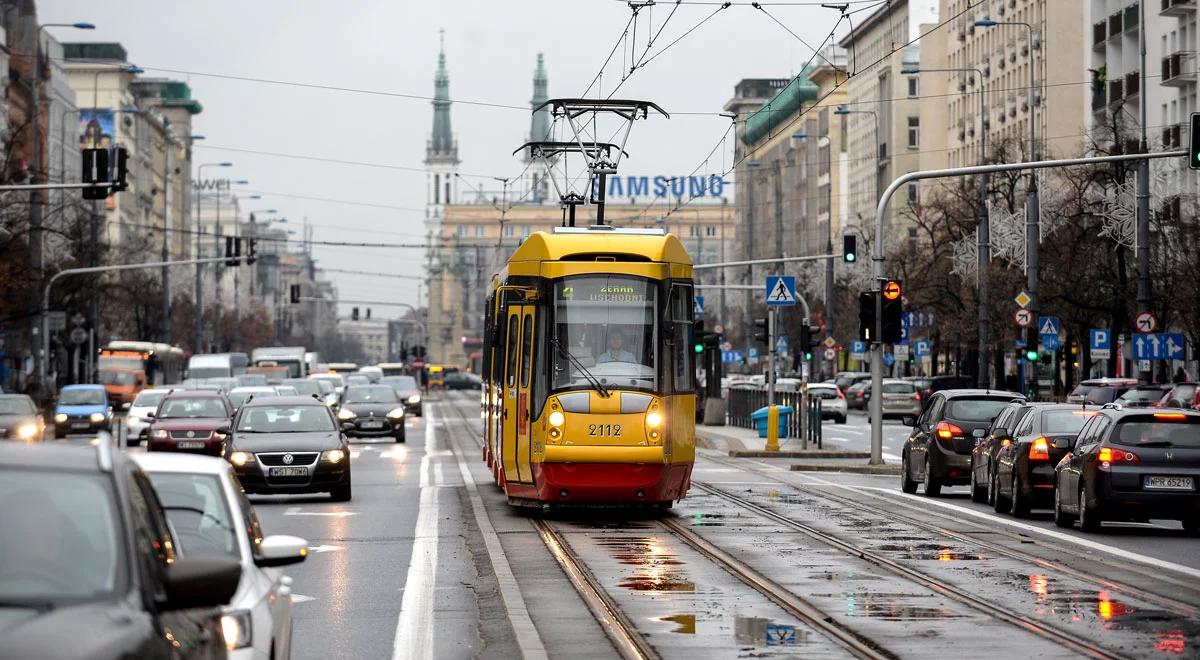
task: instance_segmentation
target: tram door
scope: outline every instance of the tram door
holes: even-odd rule
[[[504,378],[502,456],[506,480],[532,484],[531,453],[531,384],[533,364],[535,307],[531,305],[512,305],[507,308]]]

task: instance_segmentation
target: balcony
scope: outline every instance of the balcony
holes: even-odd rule
[[[1109,105],[1113,105],[1124,99],[1123,86],[1124,80],[1119,78],[1108,82],[1108,101]]]
[[[1194,52],[1186,51],[1179,51],[1162,59],[1161,78],[1161,84],[1165,86],[1181,87],[1195,83],[1197,77]]]
[[[1128,6],[1123,10],[1124,14],[1124,30],[1127,31],[1137,28],[1139,24],[1139,5],[1135,3]]]
[[[1124,91],[1127,98],[1139,95],[1141,90],[1140,72],[1134,71],[1126,74],[1124,78]]]
[[[1099,112],[1105,109],[1107,101],[1103,85],[1098,88],[1093,88],[1091,108],[1095,112]]]
[[[1103,21],[1093,24],[1093,48],[1098,49],[1103,48],[1107,37],[1106,23]]]
[[[1110,39],[1118,37],[1121,34],[1123,26],[1123,20],[1122,13],[1119,11],[1108,17],[1108,38]]]
[[[1174,125],[1164,129],[1162,133],[1162,146],[1166,149],[1183,147],[1182,142],[1183,133],[1181,125]]]
[[[1160,14],[1166,16],[1174,16],[1178,17],[1185,16],[1196,11],[1197,7],[1197,0],[1161,0],[1161,9]]]

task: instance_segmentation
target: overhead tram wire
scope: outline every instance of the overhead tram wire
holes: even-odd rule
[[[252,238],[261,243],[304,245],[350,248],[389,249],[423,249],[431,247],[447,249],[473,249],[477,246],[448,241],[407,243],[397,242],[343,241],[317,240],[319,239],[307,240],[296,238],[280,238],[264,236],[242,238]],[[162,231],[178,234],[191,235],[214,236],[209,232],[203,232],[192,229],[182,229],[164,228],[158,225],[139,223],[125,223],[125,226]],[[508,247],[516,247],[517,242],[503,244]]]

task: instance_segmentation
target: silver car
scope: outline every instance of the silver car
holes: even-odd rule
[[[920,396],[913,382],[896,379],[884,379],[882,385],[882,395],[881,399],[883,416],[890,416],[899,417],[908,415],[919,416],[922,411]]]
[[[154,413],[163,397],[172,390],[166,388],[156,388],[152,389],[145,389],[140,392],[130,406],[124,420],[126,446],[139,446],[144,438],[152,421],[148,415]]]
[[[221,626],[229,657],[234,660],[289,659],[293,625],[292,618],[291,578],[282,574],[278,567],[303,562],[308,553],[308,541],[299,537],[280,535],[263,537],[259,520],[226,461],[215,457],[158,452],[135,455],[134,459],[150,478],[171,526],[175,530],[181,555],[215,555],[237,559],[242,564],[242,576],[233,599],[221,609]]]
[[[808,394],[810,398],[819,398],[821,402],[821,419],[832,419],[839,424],[844,424],[847,420],[848,408],[845,396],[834,383],[813,383],[808,385]]]

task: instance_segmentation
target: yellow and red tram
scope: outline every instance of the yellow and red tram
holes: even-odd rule
[[[678,239],[660,229],[588,228],[563,227],[530,235],[493,278],[487,302],[482,370],[482,413],[485,430],[483,457],[511,503],[521,505],[653,505],[668,507],[688,492],[695,455],[695,389],[692,262]]]

